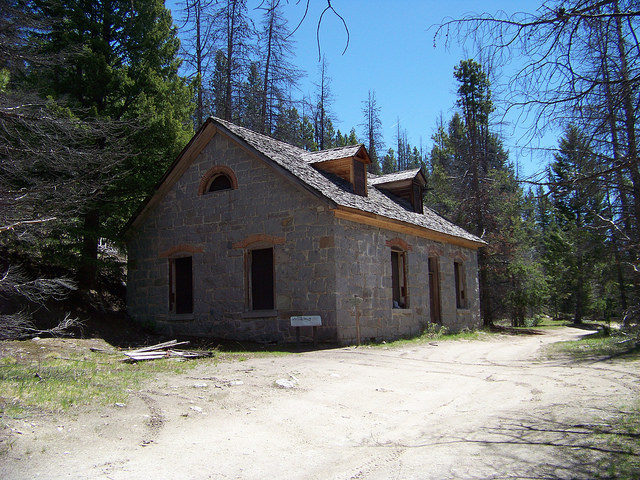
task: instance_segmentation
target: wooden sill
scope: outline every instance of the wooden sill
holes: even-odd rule
[[[241,314],[241,318],[262,318],[277,317],[278,315],[277,310],[254,310],[250,311],[246,311]]]

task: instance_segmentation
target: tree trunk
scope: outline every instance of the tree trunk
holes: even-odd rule
[[[95,288],[96,283],[97,271],[98,239],[98,232],[100,217],[99,213],[97,209],[92,209],[86,213],[84,217],[83,236],[80,264],[77,276],[80,290],[89,290]]]
[[[637,229],[640,224],[640,172],[638,168],[638,156],[636,139],[635,112],[633,106],[631,87],[631,83],[629,77],[626,52],[622,30],[622,21],[618,15],[615,19],[616,24],[617,42],[618,52],[620,56],[623,93],[623,107],[625,115],[625,123],[628,145],[628,156],[627,160],[633,187],[635,224]],[[620,13],[616,1],[615,12]],[[635,241],[638,240],[638,234],[636,230]]]
[[[197,96],[196,115],[197,125],[195,127],[196,132],[203,122],[203,91],[202,82],[203,78],[202,69],[202,56],[201,33],[201,15],[202,9],[200,0],[197,1],[194,5],[195,9],[196,35],[196,58],[197,82]]]
[[[271,65],[272,43],[273,28],[275,12],[275,7],[272,3],[271,7],[272,9],[270,13],[268,33],[267,52],[265,63],[264,78],[262,97],[261,114],[260,125],[261,133],[271,133],[270,122],[267,122],[268,85],[268,81]]]

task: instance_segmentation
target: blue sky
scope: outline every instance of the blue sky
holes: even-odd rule
[[[387,147],[394,147],[397,119],[413,145],[419,146],[421,140],[426,152],[432,147],[431,139],[438,117],[442,114],[446,122],[455,110],[456,86],[453,76],[453,69],[461,59],[473,57],[473,51],[466,51],[455,43],[448,50],[440,40],[434,49],[432,26],[449,17],[457,18],[469,12],[488,13],[524,11],[534,12],[541,3],[528,0],[524,1],[486,0],[482,2],[463,0],[437,1],[397,0],[393,1],[371,0],[332,0],[331,4],[345,20],[349,29],[350,39],[347,51],[343,55],[347,35],[341,21],[331,12],[325,13],[320,30],[320,44],[322,53],[326,56],[334,101],[332,111],[337,120],[335,127],[346,133],[354,126],[358,134],[362,135],[362,103],[370,89],[375,91],[381,114],[384,138]],[[307,17],[295,35],[296,47],[295,64],[307,72],[307,76],[300,81],[300,96],[314,92],[313,82],[318,78],[318,51],[316,37],[317,22],[323,9],[327,4],[325,0],[311,0]],[[530,175],[541,168],[548,158],[522,150],[525,125],[515,125],[514,117],[507,119],[513,123],[502,128],[501,135],[513,161],[518,160],[523,175]],[[305,1],[290,0],[286,7],[291,28],[295,27],[304,13]],[[543,140],[552,146],[556,141],[554,136]],[[249,1],[250,12],[254,5]]]

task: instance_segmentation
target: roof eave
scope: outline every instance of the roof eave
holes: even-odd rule
[[[474,240],[467,238],[442,232],[419,225],[350,207],[340,205],[332,211],[337,218],[342,218],[347,220],[378,227],[401,233],[405,233],[445,243],[448,243],[476,250],[487,245],[485,241],[480,239]]]

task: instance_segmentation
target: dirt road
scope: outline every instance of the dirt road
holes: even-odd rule
[[[584,331],[566,328],[538,336],[491,336],[490,340],[446,342],[397,348],[347,348],[200,366],[181,376],[164,378],[133,395],[128,405],[107,407],[53,424],[37,421],[18,436],[0,468],[0,479],[48,478],[174,479],[339,479],[592,478],[594,463],[602,452],[594,445],[591,426],[616,413],[639,392],[640,362],[574,362],[544,359],[537,354],[541,345],[584,335]]]

